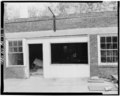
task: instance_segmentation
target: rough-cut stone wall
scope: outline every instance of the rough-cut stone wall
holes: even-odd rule
[[[90,76],[96,76],[105,77],[109,77],[111,75],[118,74],[118,67],[113,65],[114,66],[108,66],[110,65],[106,66],[102,66],[98,65],[98,44],[97,35],[90,35]]]

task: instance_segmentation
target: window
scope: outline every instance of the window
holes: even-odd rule
[[[52,64],[88,64],[88,56],[87,43],[52,43],[51,46],[51,60]]]
[[[9,41],[8,44],[9,48],[8,53],[9,62],[8,60],[9,64],[10,65],[23,65],[23,54],[22,45],[22,41]]]
[[[102,36],[101,38],[100,36],[100,57],[101,55],[100,59],[101,63],[108,63],[106,64],[113,63],[117,63],[118,61],[118,40],[117,36],[105,36],[107,37]]]

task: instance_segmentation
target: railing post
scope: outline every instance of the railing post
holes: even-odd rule
[[[56,30],[56,18],[57,17],[53,16],[53,27],[54,33]]]

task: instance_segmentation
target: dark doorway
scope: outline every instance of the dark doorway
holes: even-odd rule
[[[30,71],[30,75],[43,75],[43,55],[42,48],[42,44],[29,44],[29,65],[30,63],[29,67]]]

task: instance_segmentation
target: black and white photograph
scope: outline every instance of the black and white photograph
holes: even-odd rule
[[[2,19],[1,22],[1,60],[1,94],[18,93],[56,93],[74,93],[72,94],[81,93],[89,94],[114,95],[119,95],[119,64],[119,55],[119,42],[118,29],[119,11],[119,5],[118,1],[32,1],[18,1],[2,1],[1,5],[1,15]]]

